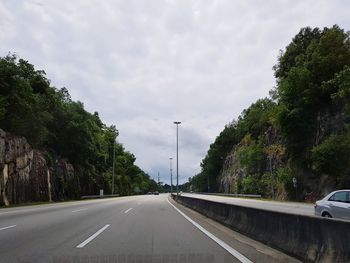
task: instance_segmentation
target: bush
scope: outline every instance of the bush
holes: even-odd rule
[[[272,186],[275,190],[276,186],[276,181],[271,173],[264,173],[262,176],[260,181],[262,190],[262,195],[266,197],[272,197]]]
[[[242,192],[245,194],[261,194],[262,192],[261,184],[260,183],[260,179],[258,174],[254,174],[246,177],[242,180]]]
[[[332,135],[328,138],[321,144],[313,148],[312,152],[312,156],[313,166],[316,171],[322,174],[325,174],[337,177],[344,175],[349,170],[350,160],[350,138],[349,133],[344,135]]]
[[[291,169],[287,167],[285,167],[277,169],[276,173],[276,177],[278,186],[282,187],[283,189],[287,194],[289,198],[293,198],[295,195],[295,188],[293,184],[293,173]],[[297,187],[299,187],[298,184]]]
[[[295,189],[293,183],[293,173],[291,169],[287,167],[279,167],[273,174],[269,173],[267,173],[263,174],[260,180],[260,187],[262,195],[266,197],[272,197],[272,189],[274,189],[275,195],[283,193],[286,193],[283,195],[288,195],[289,199],[295,197]]]
[[[262,166],[264,163],[264,154],[262,146],[253,141],[250,145],[241,147],[238,151],[238,158],[240,167],[244,167],[247,171],[248,174],[250,174],[258,172],[262,170]]]

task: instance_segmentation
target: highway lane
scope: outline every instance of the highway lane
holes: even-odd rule
[[[263,200],[242,198],[225,196],[220,196],[200,194],[188,193],[182,193],[183,196],[205,199],[206,200],[231,204],[262,209],[275,211],[294,214],[306,215],[310,216],[314,216],[314,205],[312,204],[293,202],[289,202],[267,201]]]
[[[222,239],[215,240],[210,236],[215,229],[203,220],[207,234],[194,225],[193,215],[185,218],[188,213],[178,205],[170,204],[167,195],[151,196],[138,196],[64,203],[32,207],[5,209],[0,209],[0,262],[123,262],[254,262],[249,259],[263,258],[267,262],[278,262],[279,257],[283,262],[294,261],[286,256],[261,245],[250,245],[253,241],[240,242],[231,237],[226,237],[226,230],[219,233],[226,242],[227,247],[223,249],[223,244],[218,244]],[[232,247],[230,241],[239,248],[239,252]],[[233,257],[232,251],[239,253]]]

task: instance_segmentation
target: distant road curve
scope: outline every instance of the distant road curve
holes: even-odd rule
[[[302,215],[314,216],[314,205],[305,203],[293,202],[272,201],[268,201],[252,199],[234,197],[222,196],[210,195],[191,193],[182,193],[182,195],[190,197],[203,199],[212,201],[225,203],[243,206],[256,208],[273,211]]]

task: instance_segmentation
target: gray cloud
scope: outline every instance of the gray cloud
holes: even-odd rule
[[[169,182],[169,157],[175,157],[175,126],[171,123],[176,119],[183,122],[180,127],[180,182],[200,171],[200,163],[210,144],[227,123],[239,115],[241,111],[257,99],[268,95],[268,91],[275,85],[272,69],[280,50],[284,48],[302,26],[331,26],[336,23],[343,27],[348,26],[350,21],[348,13],[350,1],[294,1],[290,0],[278,1],[267,0],[237,1],[154,0],[102,1],[17,1],[5,0],[0,2],[0,56],[6,55],[11,50],[40,68],[45,70],[53,85],[60,87],[65,86],[69,89],[73,99],[83,101],[88,111],[98,111],[104,122],[117,125],[120,132],[120,142],[137,157],[137,164],[155,178],[159,170],[163,181]]]

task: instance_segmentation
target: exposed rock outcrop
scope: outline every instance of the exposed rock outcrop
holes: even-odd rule
[[[248,135],[243,138],[239,143],[235,145],[226,157],[223,166],[219,179],[220,191],[227,193],[239,193],[241,190],[241,184],[244,178],[250,175],[257,174],[261,177],[262,175],[272,173],[275,177],[278,169],[285,167],[291,167],[291,158],[287,156],[285,143],[281,135],[277,130],[270,126],[259,140],[263,143],[262,147],[264,156],[261,167],[253,171],[249,171],[240,161],[240,151],[245,148],[250,146],[256,142]],[[311,202],[320,197],[325,195],[336,188],[335,180],[331,176],[325,175],[317,175],[312,169],[298,168],[294,167],[292,176],[296,178],[299,189],[294,191],[293,198],[300,200],[306,200]],[[340,131],[343,127],[340,120],[342,116],[338,115],[335,121],[329,121],[330,115],[319,117],[319,128],[317,142],[318,144],[328,136],[330,132]],[[277,185],[274,191],[274,198],[281,200],[287,200],[291,198],[286,191],[285,187],[280,187]],[[269,196],[271,192],[265,194]]]
[[[50,201],[70,199],[79,197],[79,184],[74,172],[74,167],[65,159],[57,157],[52,161],[47,161],[53,159],[38,150],[33,150],[24,137],[17,136],[6,132],[0,129],[0,203],[7,206],[11,204],[39,201]]]
[[[30,172],[30,183],[31,193],[30,200],[35,201],[52,201],[51,186],[51,176],[49,168],[46,160],[44,156],[41,152],[35,150],[33,153],[33,159],[32,168]]]
[[[233,148],[227,156],[226,156],[219,180],[220,190],[226,193],[235,193],[239,192],[239,184],[246,176],[250,175],[249,171],[240,162],[239,157],[239,153],[241,149],[245,147],[249,147],[254,141],[250,135],[246,135],[237,145],[236,143]],[[264,140],[267,142],[264,148],[264,154],[266,157],[259,171],[254,171],[260,173],[269,172],[270,170],[274,171],[285,162],[285,148],[282,139],[281,135],[272,126],[266,131]]]
[[[76,176],[75,171],[73,165],[69,163],[68,159],[56,158],[50,168],[49,172],[51,176],[50,179],[52,196],[53,200],[75,199],[80,197],[80,192],[79,181]]]
[[[24,202],[29,199],[30,192],[29,181],[29,175],[31,168],[33,157],[33,150],[27,142],[25,138],[13,135],[0,130],[0,172],[1,170],[0,179],[0,202],[8,205],[11,203],[17,203]]]
[[[345,130],[346,126],[346,114],[343,112],[334,110],[332,111],[329,109],[325,109],[322,111],[318,112],[316,120],[316,132],[314,136],[314,146],[316,146],[320,144],[321,143],[332,134],[338,134]]]

